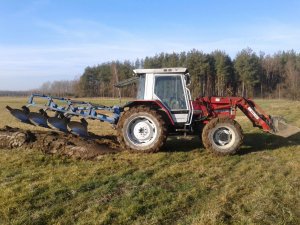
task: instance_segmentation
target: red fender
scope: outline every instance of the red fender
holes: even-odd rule
[[[141,105],[147,105],[154,106],[155,108],[163,110],[166,114],[169,119],[169,122],[173,125],[175,124],[170,112],[159,100],[137,100],[129,102],[123,106],[123,108],[136,106]]]

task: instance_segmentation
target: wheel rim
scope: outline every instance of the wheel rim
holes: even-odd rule
[[[213,133],[213,140],[214,144],[218,146],[218,147],[222,149],[226,149],[230,147],[234,144],[235,138],[235,134],[233,130],[231,128],[227,127],[218,127]]]
[[[141,117],[135,118],[129,121],[127,132],[127,136],[130,142],[135,145],[138,146],[147,146],[153,143],[155,140],[157,136],[157,131],[156,126],[153,120],[148,117],[143,116],[145,117]]]

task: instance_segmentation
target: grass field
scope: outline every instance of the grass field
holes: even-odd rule
[[[252,128],[250,122],[240,114],[237,119],[245,131],[245,142],[238,156],[217,157],[204,150],[198,137],[190,141],[170,139],[162,152],[154,154],[132,154],[124,152],[102,156],[98,161],[86,161],[46,155],[34,149],[0,150],[0,224],[206,224],[300,224],[300,134],[285,139],[263,133],[256,128]],[[269,114],[284,115],[288,121],[300,127],[300,102],[277,100],[256,100]],[[18,108],[27,100],[19,98],[0,98],[0,127],[7,125],[31,129],[32,127],[18,123],[4,109],[6,103]],[[101,134],[115,134],[108,124],[92,122],[91,131]],[[95,103],[114,104],[111,100],[92,99]]]

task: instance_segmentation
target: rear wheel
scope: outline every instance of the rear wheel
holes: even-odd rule
[[[238,151],[243,141],[243,135],[241,127],[237,122],[229,118],[213,118],[204,128],[202,134],[202,141],[205,148],[219,155],[232,155]]]
[[[164,144],[167,138],[167,131],[165,123],[160,114],[153,110],[147,107],[140,106],[132,108],[125,112],[123,114],[118,124],[118,139],[120,143],[122,148],[127,149],[138,152],[155,152],[159,151]]]

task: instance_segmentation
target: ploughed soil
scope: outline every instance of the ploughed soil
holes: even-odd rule
[[[32,131],[9,127],[10,126],[6,126],[0,129],[0,149],[13,149],[17,148],[28,149],[36,149],[48,154],[54,154],[63,155],[78,159],[96,159],[103,154],[107,154],[116,153],[120,151],[119,145],[115,136],[99,136],[89,132],[89,136],[85,138],[81,137],[68,133],[64,133],[53,131]]]

